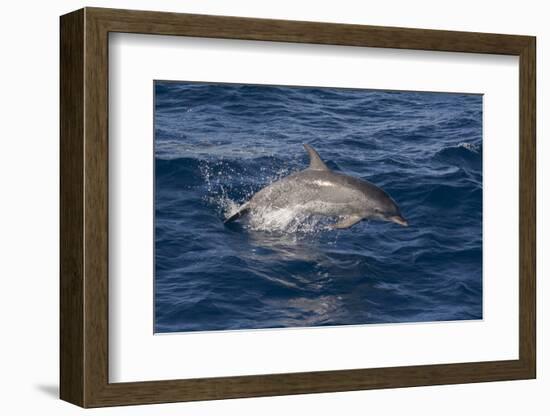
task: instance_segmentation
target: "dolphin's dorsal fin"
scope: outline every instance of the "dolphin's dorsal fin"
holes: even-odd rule
[[[304,144],[304,147],[308,153],[308,154],[310,158],[310,164],[308,168],[308,169],[315,170],[323,170],[327,171],[330,170],[326,165],[321,159],[319,155],[315,150],[314,148],[307,144]]]

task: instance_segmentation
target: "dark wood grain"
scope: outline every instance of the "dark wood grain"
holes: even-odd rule
[[[86,319],[84,325],[86,337],[85,360],[87,371],[85,375],[85,405],[96,402],[108,379],[108,164],[108,32],[101,28],[101,21],[93,17],[93,13],[86,12],[85,57],[86,65],[84,69],[85,89],[85,103],[84,154],[85,163],[84,182],[85,189],[84,204],[85,218],[84,222],[85,244],[84,270],[85,276],[84,284],[86,297],[84,308]]]
[[[327,392],[382,388],[524,379],[536,377],[535,294],[535,201],[535,38],[526,36],[458,32],[272,20],[153,12],[87,8],[62,17],[61,22],[61,397],[69,402],[88,407]],[[108,32],[115,32],[340,45],[476,53],[516,55],[520,58],[520,260],[519,281],[520,305],[519,330],[519,360],[332,371],[129,383],[108,383],[108,53]]]
[[[520,122],[520,141],[519,145],[520,159],[520,183],[519,187],[520,203],[520,221],[519,225],[520,241],[519,277],[520,283],[519,298],[520,312],[520,329],[519,333],[520,343],[520,359],[529,370],[532,377],[536,378],[536,216],[536,42],[533,37],[520,54],[520,102],[519,106]]]
[[[63,400],[84,406],[83,378],[86,371],[83,358],[84,341],[84,321],[83,306],[84,302],[83,273],[84,238],[83,217],[84,213],[82,208],[84,192],[83,182],[84,162],[83,154],[84,122],[84,12],[80,10],[62,18],[60,24],[60,212],[60,395]]]
[[[127,11],[111,9],[88,9],[87,11],[93,14],[93,18],[100,21],[104,29],[113,32],[138,33],[164,35],[174,35],[198,37],[254,40],[373,47],[479,53],[518,55],[529,42],[529,37],[481,33],[399,28],[374,26],[264,19],[141,11]]]

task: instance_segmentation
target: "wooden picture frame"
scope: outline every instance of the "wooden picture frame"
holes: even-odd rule
[[[85,8],[63,16],[60,21],[61,111],[61,162],[60,323],[60,395],[62,399],[83,407],[92,407],[342,391],[536,378],[535,277],[536,228],[535,71],[535,37],[523,36],[336,24],[92,8]],[[110,32],[287,42],[511,55],[519,56],[520,76],[520,144],[520,194],[519,341],[519,360],[514,360],[297,373],[122,383],[110,383],[108,377],[108,96],[108,36]]]

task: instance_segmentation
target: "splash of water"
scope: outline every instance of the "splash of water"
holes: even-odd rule
[[[280,208],[264,207],[266,208],[252,210],[249,214],[245,227],[254,231],[277,232],[296,234],[316,234],[331,229],[330,225],[333,221],[326,217],[306,214],[299,207],[291,208]]]

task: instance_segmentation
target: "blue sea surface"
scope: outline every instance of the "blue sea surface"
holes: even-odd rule
[[[482,319],[482,95],[470,94],[417,92],[156,81],[154,114],[155,192],[155,274],[154,278],[155,332],[173,332]],[[245,219],[224,226],[223,220],[251,195],[279,178],[308,167],[308,159],[302,143],[312,145],[331,169],[368,180],[384,189],[396,201],[410,225],[406,228],[390,222],[364,221],[346,230],[328,230],[322,221],[283,219]]]

